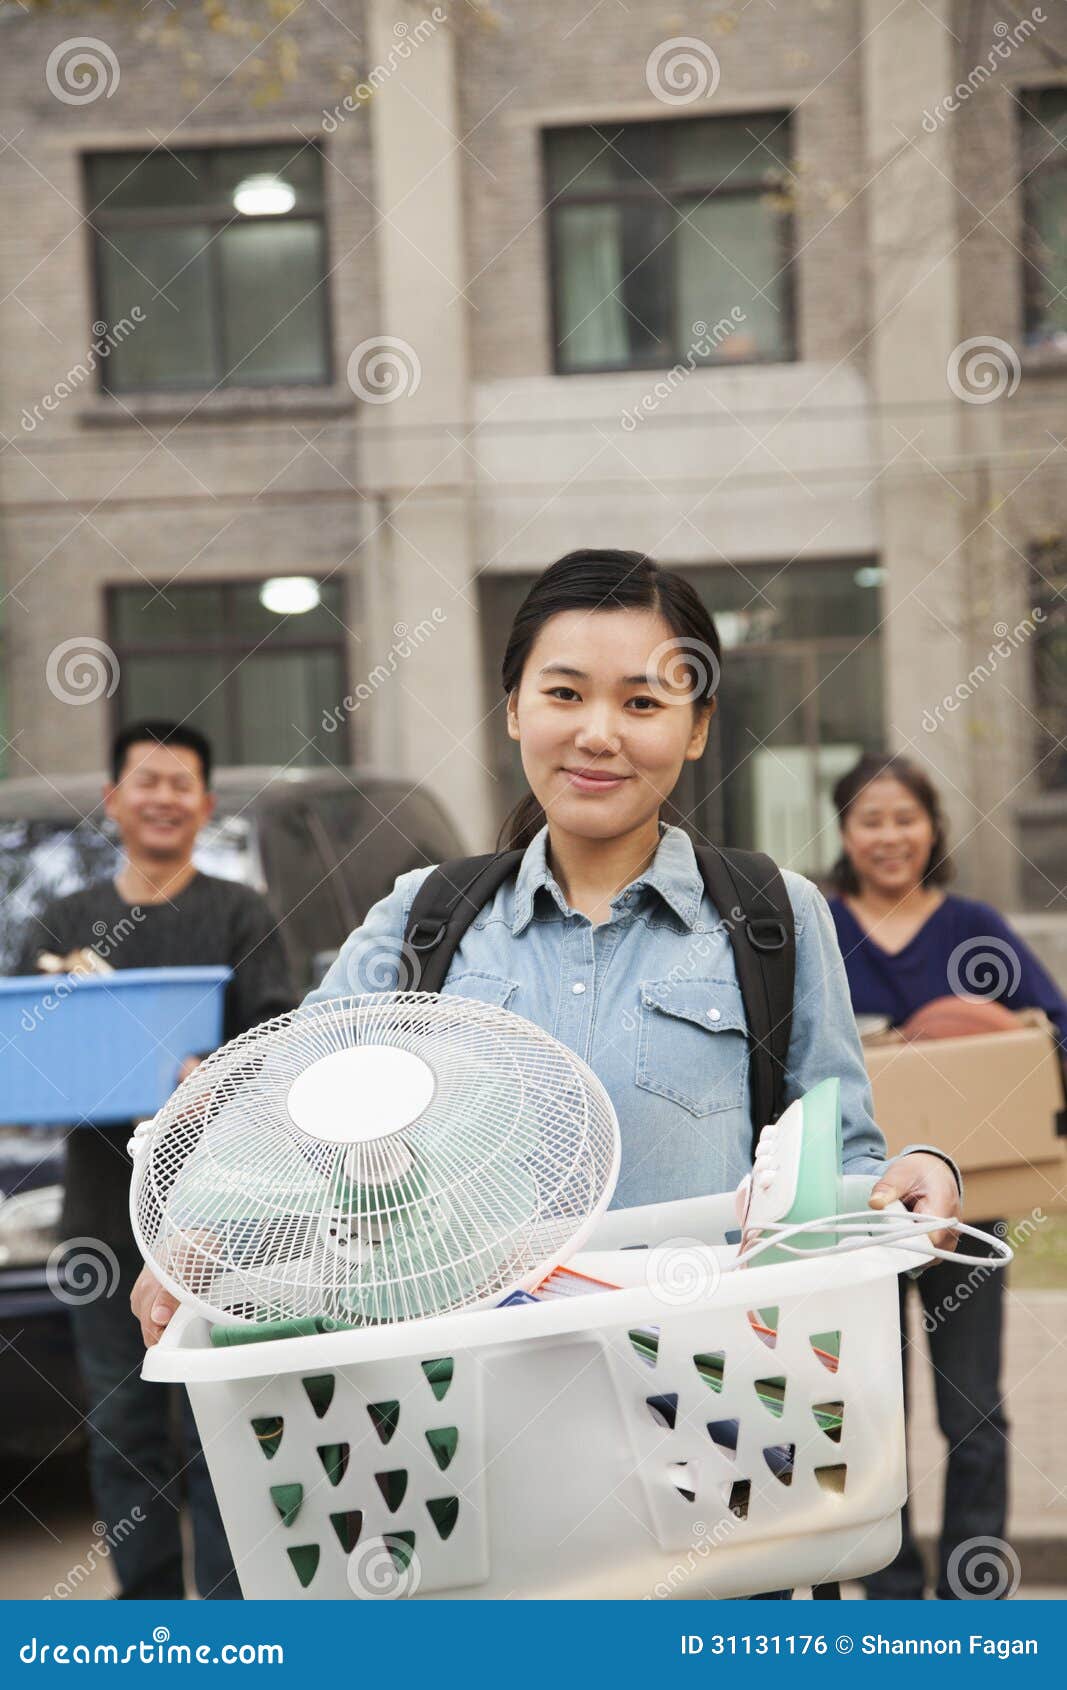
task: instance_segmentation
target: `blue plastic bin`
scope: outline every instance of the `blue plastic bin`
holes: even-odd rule
[[[40,975],[0,979],[0,1122],[7,1124],[104,1124],[152,1116],[174,1089],[183,1058],[215,1049],[222,1040],[224,991],[232,971],[224,967],[119,970],[108,976]]]

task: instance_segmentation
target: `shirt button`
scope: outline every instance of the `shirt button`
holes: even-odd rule
[[[586,990],[585,984],[581,982],[575,982],[572,986],[572,992],[576,995],[583,994]]]
[[[710,1021],[715,1022],[721,1020],[721,1011],[717,1008],[713,1007],[708,1009],[707,1014]]]

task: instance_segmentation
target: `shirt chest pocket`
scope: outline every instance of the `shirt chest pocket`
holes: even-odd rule
[[[673,1100],[695,1116],[707,1116],[744,1106],[749,1062],[747,1026],[742,997],[736,980],[718,979],[678,982],[668,979],[641,984],[635,1080],[638,1087]]]
[[[500,1008],[513,1007],[512,1001],[518,985],[516,981],[487,972],[468,969],[454,975],[450,973],[442,988],[442,995],[462,997]]]

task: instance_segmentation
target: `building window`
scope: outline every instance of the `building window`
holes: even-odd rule
[[[546,130],[545,165],[550,229],[556,368],[559,373],[669,367],[689,359],[705,364],[785,361],[795,357],[790,262],[792,257],[790,131],[788,115],[779,114]]]
[[[1031,604],[1044,612],[1038,628],[1028,642],[1032,656],[1033,712],[1035,721],[1034,770],[1038,784],[1045,790],[1067,791],[1067,540],[1058,538],[1031,549]]]
[[[148,586],[113,588],[108,593],[109,639],[118,659],[120,678],[114,701],[116,727],[144,718],[187,720],[210,737],[219,763],[310,766],[351,761],[348,719],[336,709],[346,694],[345,632],[342,585],[339,581],[317,582],[317,594],[303,577],[308,610],[281,615],[263,605],[264,582],[217,582],[165,587],[154,598]]]
[[[707,751],[699,763],[684,765],[672,808],[699,839],[765,851],[785,866],[815,877],[825,874],[839,853],[839,838],[831,798],[832,786],[865,752],[883,749],[879,568],[864,558],[842,562],[795,562],[788,565],[719,565],[683,570],[715,617],[723,648],[722,684]],[[534,578],[507,574],[480,577],[488,699],[499,699],[500,711],[489,718],[487,746],[499,796],[500,821],[526,789],[517,749],[504,733],[498,661],[510,621]]]
[[[317,145],[293,145],[101,154],[86,159],[88,221],[92,232],[96,299],[94,317],[110,331],[100,336],[111,349],[100,361],[102,391],[114,392],[327,383],[330,377],[322,159]]]
[[[1022,98],[1023,145],[1022,149],[1024,228],[1025,331],[1027,344],[1034,347],[1052,346],[1067,351],[1067,87],[1031,90]]]

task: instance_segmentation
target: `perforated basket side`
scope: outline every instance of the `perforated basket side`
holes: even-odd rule
[[[471,1354],[449,1355],[428,1355],[217,1384],[190,1386],[190,1395],[243,1592],[249,1598],[378,1598],[457,1589],[482,1583],[490,1574],[485,1497],[486,1452],[482,1369]]]
[[[860,1287],[841,1284],[805,1296],[789,1291],[789,1267],[774,1276],[776,1302],[761,1293],[758,1308],[720,1300],[697,1309],[664,1309],[658,1317],[603,1334],[656,1538],[665,1550],[678,1550],[692,1544],[695,1530],[724,1549],[788,1535],[806,1543],[821,1534],[882,1519],[902,1505],[906,1491],[896,1275],[889,1273]]]

